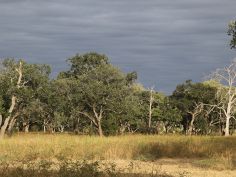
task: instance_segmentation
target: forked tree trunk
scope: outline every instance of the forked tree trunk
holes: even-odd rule
[[[4,138],[5,133],[10,119],[10,116],[9,116],[5,119],[4,123],[1,128],[0,133],[0,139]]]
[[[187,112],[191,115],[191,119],[190,124],[187,130],[187,133],[190,135],[192,135],[194,127],[194,122],[197,117],[203,110],[203,104],[201,103],[195,103],[195,107],[193,111],[191,112],[192,111]]]
[[[103,136],[103,132],[101,124],[101,121],[98,121],[98,130],[99,136],[103,137],[101,136]]]
[[[16,99],[17,99],[15,95],[12,95],[11,100],[11,105],[8,111],[8,115],[5,119],[3,124],[1,127],[1,124],[0,123],[1,128],[0,126],[0,138],[1,140],[4,136],[6,132],[7,128],[8,127],[12,117],[11,116],[16,104]],[[23,75],[22,68],[22,62],[19,63],[19,68],[16,68],[16,71],[18,74],[17,84],[16,85],[17,89],[20,89],[21,87],[21,83]]]
[[[7,132],[8,130],[8,135],[12,135],[13,131],[13,128],[16,122],[16,118],[17,118],[19,114],[18,113],[15,115],[14,116],[11,120],[8,127]]]
[[[0,130],[0,138],[1,140],[4,136],[9,123],[11,118],[11,115],[15,106],[16,102],[16,96],[13,95],[11,99],[11,105],[8,112],[9,115],[7,117],[4,121],[4,122]]]
[[[103,117],[103,111],[102,107],[100,108],[99,113],[96,111],[96,107],[94,104],[93,107],[92,107],[94,115],[92,117],[89,113],[85,112],[78,112],[81,114],[87,117],[97,129],[99,136],[103,136],[103,132],[102,128],[101,121]]]
[[[99,113],[96,112],[96,108],[94,104],[93,106],[93,110],[95,117],[96,120],[94,121],[97,123],[97,127],[99,136],[103,137],[101,136],[103,136],[103,132],[101,122],[103,116],[103,112],[102,107],[100,108]]]

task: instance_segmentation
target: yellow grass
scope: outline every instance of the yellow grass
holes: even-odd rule
[[[236,137],[215,137],[195,136],[191,137],[183,136],[168,136],[146,135],[133,135],[110,137],[104,137],[102,138],[94,136],[79,136],[64,134],[56,134],[52,135],[44,134],[18,134],[0,141],[0,161],[7,161],[25,159],[29,160],[44,159],[68,159],[107,160],[143,160],[147,161],[160,159],[160,158],[183,159],[195,159],[196,165],[203,166],[207,166],[213,163],[218,163],[229,168],[235,168],[236,150]]]

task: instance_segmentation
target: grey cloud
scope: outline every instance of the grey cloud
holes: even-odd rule
[[[199,82],[203,76],[213,70],[230,62],[236,51],[231,51],[228,46],[229,39],[226,34],[227,26],[228,21],[235,18],[235,14],[236,0],[178,0],[174,1],[170,0],[150,0],[146,1],[140,0],[121,0],[117,1],[105,0],[43,0],[39,1],[29,0],[0,0],[0,57],[22,57],[31,62],[47,63],[52,65],[54,72],[54,76],[61,70],[66,69],[67,65],[65,59],[79,52],[95,51],[107,54],[111,58],[112,62],[126,71],[138,70],[139,76],[139,81],[148,87],[154,85],[159,90],[169,93],[175,88],[176,84],[180,83],[187,79],[192,79]]]

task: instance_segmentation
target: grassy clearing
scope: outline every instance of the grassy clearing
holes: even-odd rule
[[[154,172],[147,174],[141,173],[137,173],[133,172],[133,168],[130,166],[125,170],[117,169],[115,164],[111,163],[112,164],[102,164],[99,162],[76,161],[64,161],[57,163],[50,161],[40,161],[36,163],[26,162],[28,163],[20,163],[14,166],[8,163],[2,163],[0,167],[0,176],[9,177],[20,177],[18,176],[25,177],[151,177],[172,177],[172,176],[164,173]]]
[[[198,167],[215,169],[220,170],[230,169],[231,170],[236,169],[236,137],[215,137],[195,136],[191,137],[181,136],[134,135],[121,136],[117,137],[103,137],[103,138],[92,136],[79,136],[63,134],[48,135],[46,134],[17,134],[10,138],[7,138],[0,142],[0,161],[6,164],[19,162],[27,164],[28,162],[48,160],[56,162],[64,162],[70,160],[91,160],[95,161],[108,160],[116,161],[117,160],[130,160],[153,161],[165,158],[174,159],[180,159],[185,160]]]

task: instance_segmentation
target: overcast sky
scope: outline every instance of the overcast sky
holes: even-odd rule
[[[236,0],[36,0],[0,0],[0,58],[10,57],[23,58],[29,62],[51,64],[54,76],[60,71],[67,68],[68,66],[65,60],[77,53],[82,53],[90,51],[94,51],[106,54],[110,57],[112,63],[118,66],[125,72],[136,70],[139,76],[139,81],[147,87],[155,86],[157,90],[169,93],[175,89],[176,85],[183,82],[188,79],[195,81],[201,81],[204,76],[219,67],[226,65],[236,56],[236,52],[229,49],[229,38],[226,33],[227,31],[227,25],[229,21],[236,18]]]

